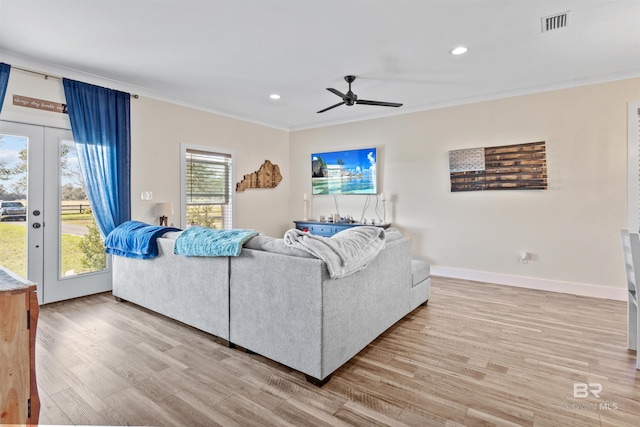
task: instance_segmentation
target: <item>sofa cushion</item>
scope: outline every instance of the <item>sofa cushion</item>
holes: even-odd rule
[[[316,258],[308,252],[302,250],[290,247],[285,244],[283,239],[274,238],[269,236],[259,235],[250,239],[244,244],[244,248],[292,256],[307,258]],[[396,229],[391,227],[385,231],[385,241],[387,244],[396,240],[402,239],[405,237]]]
[[[165,233],[161,236],[161,237],[169,239],[176,239],[184,232],[182,231],[170,231]]]
[[[404,238],[404,237],[400,232],[400,231],[392,227],[389,227],[389,228],[385,230],[385,240],[387,243]]]
[[[428,262],[421,260],[413,259],[411,263],[412,279],[412,287],[420,283],[426,279],[430,276],[430,266]]]
[[[244,244],[244,248],[257,250],[291,256],[306,258],[315,258],[314,256],[302,250],[289,247],[285,244],[283,239],[278,239],[271,237],[262,235],[258,235],[250,239]]]

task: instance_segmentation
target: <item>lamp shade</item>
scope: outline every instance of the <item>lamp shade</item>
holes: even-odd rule
[[[163,202],[161,203],[157,203],[155,206],[154,211],[154,215],[157,216],[166,216],[173,215],[173,210],[172,203],[168,202]]]

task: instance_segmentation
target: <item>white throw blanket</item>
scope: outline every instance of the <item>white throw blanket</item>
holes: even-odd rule
[[[305,251],[325,262],[331,278],[341,278],[365,268],[378,254],[384,247],[386,238],[384,229],[376,226],[358,226],[344,230],[330,237],[326,237],[315,235],[296,229],[289,229],[284,236],[284,241],[287,246]]]

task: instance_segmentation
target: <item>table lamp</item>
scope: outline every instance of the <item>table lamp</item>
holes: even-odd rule
[[[171,202],[163,202],[161,203],[156,203],[154,211],[154,215],[159,217],[159,224],[162,226],[168,226],[168,216],[173,214],[173,208]]]

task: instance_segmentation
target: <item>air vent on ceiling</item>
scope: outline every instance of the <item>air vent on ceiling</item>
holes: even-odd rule
[[[569,25],[570,21],[570,10],[565,12],[541,18],[542,29],[542,33],[548,32],[554,30],[565,28]]]

